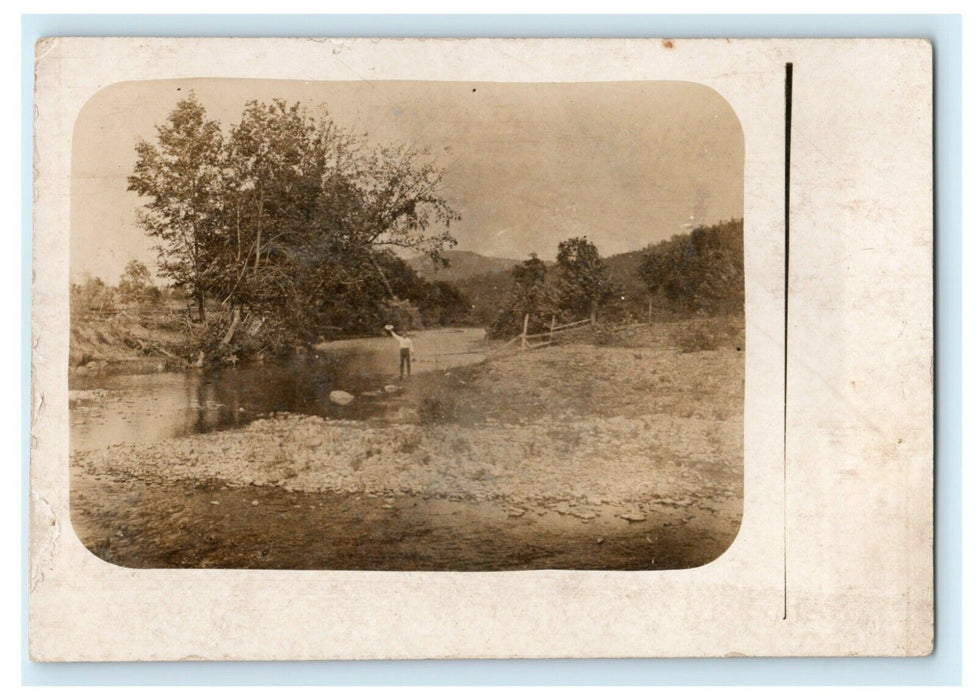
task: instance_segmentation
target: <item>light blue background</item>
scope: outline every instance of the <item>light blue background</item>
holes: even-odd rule
[[[23,526],[22,680],[25,685],[136,685],[140,684],[291,685],[328,684],[409,685],[496,684],[699,685],[744,684],[765,685],[813,684],[818,685],[958,685],[961,681],[961,18],[957,15],[724,15],[720,16],[498,15],[456,16],[412,15],[362,16],[300,15],[25,15],[22,26],[22,229],[23,241],[22,414]],[[385,36],[780,37],[923,37],[933,41],[935,55],[936,129],[936,465],[936,654],[918,659],[783,659],[505,660],[362,662],[220,662],[35,664],[27,659],[26,605],[28,442],[30,335],[32,116],[33,44],[43,36],[141,36]]]

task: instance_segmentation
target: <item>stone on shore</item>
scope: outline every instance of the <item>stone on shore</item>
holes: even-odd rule
[[[354,400],[354,396],[347,392],[339,390],[335,390],[329,393],[329,399],[331,402],[341,406],[347,405]]]

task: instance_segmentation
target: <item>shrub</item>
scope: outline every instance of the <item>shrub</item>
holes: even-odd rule
[[[699,318],[674,324],[671,330],[671,339],[674,345],[682,352],[686,353],[690,352],[711,351],[726,348],[744,350],[744,320],[742,316],[723,316],[708,318]]]
[[[596,345],[610,345],[615,343],[617,337],[612,324],[603,321],[599,321],[590,325],[590,334],[591,342]]]
[[[204,322],[192,323],[188,318],[184,318],[185,340],[181,354],[193,363],[202,352],[208,363],[219,365],[233,364],[262,354],[273,355],[280,354],[299,345],[302,341],[284,321],[269,315],[248,314],[242,319],[229,342],[223,343],[231,323],[231,318],[225,313],[218,315],[211,313]]]

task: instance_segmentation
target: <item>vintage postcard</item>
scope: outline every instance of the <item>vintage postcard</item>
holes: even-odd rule
[[[916,40],[506,40],[49,38],[36,47],[33,371],[29,638],[34,660],[305,659],[783,655],[923,655],[932,651],[932,47]]]

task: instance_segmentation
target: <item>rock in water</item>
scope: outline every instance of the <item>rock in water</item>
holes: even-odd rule
[[[344,406],[350,403],[354,400],[354,396],[344,391],[337,390],[330,392],[329,397],[330,401],[336,404]]]
[[[396,393],[400,390],[398,386],[390,384],[391,385],[388,385],[384,386],[384,391],[388,393]]]

